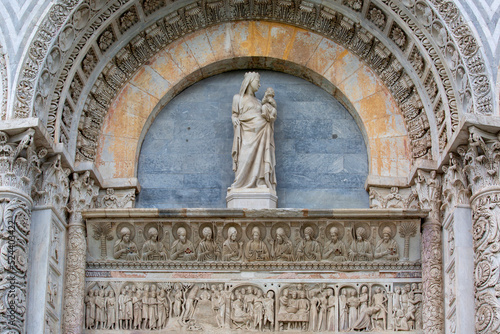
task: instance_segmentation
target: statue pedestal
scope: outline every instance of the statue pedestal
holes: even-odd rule
[[[229,188],[226,198],[227,208],[235,208],[258,209],[269,209],[277,207],[277,202],[278,198],[274,190],[271,190],[267,188],[243,188],[237,189]]]

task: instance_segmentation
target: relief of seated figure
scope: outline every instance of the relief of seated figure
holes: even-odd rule
[[[315,240],[313,238],[314,231],[312,227],[309,226],[304,229],[304,237],[298,245],[296,255],[296,261],[317,261],[321,260],[321,253],[320,244]]]
[[[356,238],[351,244],[349,252],[349,256],[351,260],[356,261],[371,261],[373,258],[372,247],[366,236],[366,231],[364,227],[358,227],[356,230]]]
[[[247,243],[245,250],[245,256],[248,261],[265,261],[269,260],[269,252],[267,246],[261,239],[261,232],[259,226],[254,226],[252,229],[252,240]]]
[[[222,261],[237,261],[241,260],[243,252],[243,242],[237,240],[238,238],[238,233],[235,227],[231,226],[228,230],[228,235],[226,240],[224,241],[222,249]]]
[[[151,227],[148,231],[149,238],[144,244],[142,250],[142,260],[167,260],[167,253],[164,245],[158,239],[158,231],[155,227]]]
[[[121,237],[115,243],[113,249],[114,253],[113,254],[115,259],[119,259],[123,260],[132,261],[139,260],[138,249],[136,245],[131,239],[131,230],[127,227],[123,227],[120,231]]]
[[[271,256],[273,260],[282,261],[289,261],[293,260],[293,244],[288,238],[285,231],[282,227],[276,228],[276,236],[272,244],[271,252]]]
[[[383,238],[378,242],[375,251],[374,258],[378,260],[399,261],[399,255],[397,242],[392,238],[392,232],[391,227],[387,226],[383,228],[382,233]]]
[[[179,227],[177,230],[178,239],[173,242],[171,249],[171,259],[176,260],[191,261],[196,260],[196,251],[191,241],[187,239],[187,230],[183,227]]]
[[[330,239],[326,243],[323,252],[323,259],[335,262],[342,262],[347,260],[347,248],[344,242],[339,239],[339,229],[335,226],[330,229]]]
[[[197,249],[198,257],[198,261],[212,261],[219,260],[221,255],[220,248],[213,239],[213,230],[207,226],[202,229],[203,238],[200,242]]]

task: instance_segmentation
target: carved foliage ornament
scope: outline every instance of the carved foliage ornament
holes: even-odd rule
[[[92,180],[88,171],[81,174],[74,173],[70,186],[70,196],[68,206],[68,210],[70,213],[70,224],[68,228],[68,240],[66,264],[66,282],[64,296],[64,317],[63,328],[65,333],[81,333],[81,328],[80,319],[83,319],[84,313],[84,305],[83,301],[85,270],[86,250],[85,227],[82,220],[81,211],[92,207],[97,196],[99,188],[94,184],[94,180]]]
[[[28,266],[28,241],[30,228],[31,214],[30,210],[26,202],[18,199],[14,199],[0,198],[0,211],[2,218],[0,222],[0,283],[0,323],[0,327],[5,330],[8,330],[14,333],[20,333],[23,331],[26,308],[26,292],[27,286],[26,273]]]
[[[207,3],[208,8],[201,8],[198,12],[191,8],[187,9],[184,11],[180,11],[181,15],[177,16],[177,20],[170,19],[168,25],[162,30],[165,30],[167,36],[172,36],[168,39],[172,41],[173,36],[179,32],[183,33],[182,32],[189,28],[189,26],[193,24],[188,22],[192,22],[191,18],[194,18],[194,15],[198,15],[197,12],[202,13],[208,13],[204,15],[208,15],[209,12],[213,12],[214,3],[210,2],[209,4]],[[71,21],[75,28],[76,29],[80,29],[85,25],[81,22],[95,22],[89,19],[98,7],[100,8],[102,6],[97,6],[91,5],[90,7],[80,8],[76,11],[74,19],[67,22]],[[215,20],[208,16],[206,17],[206,21],[209,23],[219,22],[220,19],[230,19],[231,13],[226,13],[223,15],[219,14]],[[109,17],[110,13],[114,11],[119,10],[120,6],[114,4],[109,7],[110,12],[103,12],[104,17],[100,19],[100,22],[103,22],[105,18]],[[144,6],[148,4],[147,10],[145,10],[148,14],[150,10],[156,10],[164,5],[162,2],[158,2],[158,5],[150,6],[150,1],[147,2],[144,2]],[[72,52],[73,55],[77,55],[81,50],[82,45],[83,47],[85,41],[89,40],[90,35],[86,35],[82,40],[82,42],[77,44],[77,49],[75,49],[76,53]],[[358,1],[349,1],[344,4],[348,6],[354,10],[359,10],[359,6]],[[160,40],[156,38],[148,38],[147,36],[141,36],[149,41],[143,45],[149,44],[153,46],[153,50],[158,48],[153,44]],[[313,6],[309,6],[307,2],[299,6],[293,10],[307,11],[311,8],[316,8]],[[472,48],[465,46],[469,46],[475,44],[472,42],[465,42],[465,40],[470,41],[472,37],[468,36],[461,45],[465,45],[464,46],[464,50],[468,50]],[[489,85],[488,80],[484,81],[485,80],[474,80],[477,81],[479,86],[483,88],[484,84]],[[398,15],[402,15],[402,13],[398,11],[397,7],[390,5],[389,7]],[[456,99],[451,96],[448,99],[450,102],[451,107],[455,106]],[[331,31],[336,31],[341,32],[339,31],[343,29],[332,29],[328,28],[325,32],[329,35]],[[93,154],[89,152],[84,159],[88,159],[93,160]],[[414,142],[414,145],[425,145],[426,141],[420,141],[418,142]],[[57,106],[58,105],[62,106],[65,103],[59,103],[50,103],[51,107],[53,105]],[[34,93],[29,93],[31,94],[26,94],[29,101]],[[415,35],[419,37],[419,36],[425,36],[417,32],[419,31],[415,31]],[[442,64],[447,61],[439,61],[433,63],[437,64]],[[464,67],[457,66],[457,70],[459,71],[463,70]],[[229,7],[235,6],[239,6],[241,3],[235,4],[230,4]],[[95,30],[95,26],[92,29],[88,30],[88,34]],[[270,11],[273,15],[279,13],[279,11],[273,12],[275,11]],[[346,20],[335,20],[332,22],[343,22]],[[43,55],[46,52],[42,48],[40,53]],[[244,1],[241,5],[244,7],[248,5]],[[18,91],[22,92],[22,87],[21,83]],[[453,82],[453,80],[447,80],[441,81],[446,82]],[[424,150],[419,153],[425,155],[426,151]],[[411,28],[419,27],[417,25],[413,24]],[[302,14],[296,16],[301,19],[303,16]],[[63,73],[70,73],[69,68]],[[30,91],[32,89],[29,87],[23,87]],[[63,83],[66,79],[61,80],[56,80]],[[440,75],[447,72],[439,71]],[[430,15],[431,18],[435,18],[437,16]],[[448,94],[450,90],[446,89],[446,94]],[[281,8],[281,5],[277,5],[276,8]],[[425,48],[429,43],[424,43]],[[489,90],[481,88],[481,91]],[[469,68],[469,64],[466,64],[467,69]],[[54,127],[48,126],[49,130]],[[76,18],[76,13],[78,13],[78,18]],[[173,24],[175,20],[176,28]],[[460,80],[462,82],[468,82],[466,79],[466,81]],[[469,94],[463,94],[463,96],[467,96]],[[56,114],[56,110],[54,110],[54,115]],[[447,24],[447,22],[443,22],[443,24]],[[174,35],[170,35],[173,31]],[[480,63],[482,61],[479,56]],[[56,94],[57,96],[61,96],[60,94]],[[50,117],[47,119],[51,119],[54,117]],[[411,22],[406,22],[411,25]],[[195,25],[199,26],[197,22]],[[455,50],[460,48],[456,47]],[[223,6],[219,8],[225,8]],[[287,6],[282,8],[288,8]],[[74,7],[68,7],[69,9]],[[318,12],[322,12],[319,9]],[[251,12],[245,11],[251,14]],[[263,15],[259,14],[259,17]],[[305,20],[308,22],[311,20]],[[63,28],[61,31],[65,31]],[[150,30],[154,32],[154,29]],[[444,36],[447,36],[446,32]],[[39,68],[36,65],[35,68]],[[443,79],[447,79],[444,76]],[[61,133],[65,133],[62,130]],[[91,137],[90,140],[94,140]],[[407,18],[404,20],[408,21]],[[415,19],[412,18],[410,21]],[[420,157],[421,155],[416,156]],[[340,26],[337,28],[341,28]],[[28,81],[29,85],[31,85]],[[409,9],[413,10],[412,8]],[[58,20],[55,21],[59,22]],[[477,57],[473,58],[476,59]],[[70,4],[64,4],[69,5]],[[250,18],[250,16],[247,17]],[[94,24],[90,23],[88,24]],[[438,55],[439,58],[439,52]],[[39,63],[36,64],[39,65]],[[21,81],[26,82],[27,81]],[[451,118],[454,119],[454,117]],[[296,6],[291,6],[294,7]],[[314,18],[313,21],[314,23]],[[77,22],[72,22],[75,21]],[[180,26],[180,31],[179,29]],[[345,35],[348,36],[350,35]]]

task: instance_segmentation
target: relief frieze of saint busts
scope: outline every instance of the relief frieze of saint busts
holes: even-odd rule
[[[420,269],[420,258],[418,220],[405,220],[372,222],[319,220],[319,221],[298,222],[273,220],[254,221],[236,220],[226,221],[187,220],[169,221],[135,221],[129,220],[121,222],[117,221],[89,222],[86,228],[91,232],[101,225],[109,230],[108,234],[113,240],[103,243],[101,239],[87,238],[89,243],[89,265],[103,268],[114,262],[119,266],[139,268],[154,266],[160,268],[176,267],[175,262],[188,262],[193,269],[199,266],[217,266],[218,262],[229,263],[222,268],[243,270],[255,268],[264,263],[285,269],[300,261],[302,268],[312,268],[317,263],[322,263],[320,268],[341,270],[387,268],[394,266],[402,266],[408,269]],[[410,225],[414,228],[410,234],[405,232]]]

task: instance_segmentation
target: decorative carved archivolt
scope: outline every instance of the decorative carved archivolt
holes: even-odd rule
[[[250,331],[319,332],[349,332],[358,330],[374,332],[389,330],[401,332],[418,332],[422,330],[422,283],[413,281],[380,283],[367,281],[357,283],[347,282],[326,283],[322,282],[290,283],[277,281],[261,283],[240,281],[236,282],[213,281],[202,283],[185,281],[87,281],[85,297],[85,327],[89,333],[105,331],[128,332],[147,332],[160,330],[181,332],[196,331],[229,333]]]
[[[414,72],[423,80],[422,70],[440,81],[428,80],[422,82],[429,93],[437,90],[440,94],[430,94],[415,90],[410,74],[397,88],[393,83],[385,81],[402,108],[416,92],[420,113],[440,98],[450,123],[438,129],[440,148],[444,148],[456,126],[460,110],[488,114],[492,112],[492,93],[479,45],[455,4],[450,1],[406,2],[407,8],[403,8],[400,1],[371,2],[366,13],[361,10],[364,1],[344,1],[342,11],[353,12],[349,17],[342,15],[334,8],[312,2],[272,1],[207,1],[201,5],[192,3],[171,13],[164,1],[134,1],[118,0],[107,4],[101,1],[73,1],[65,0],[54,5],[36,34],[16,87],[15,117],[31,116],[30,107],[45,123],[52,136],[59,126],[60,138],[55,138],[67,146],[70,137],[71,121],[80,119],[80,106],[85,106],[81,119],[92,118],[99,134],[100,123],[110,101],[120,87],[107,88],[108,81],[87,82],[92,71],[103,57],[103,49],[98,50],[107,30],[112,36],[106,40],[113,41],[116,33],[123,34],[134,27],[135,22],[149,22],[149,17],[160,17],[159,10],[166,19],[154,23],[134,38],[124,50],[141,65],[155,52],[173,40],[189,32],[212,24],[242,19],[262,19],[286,22],[319,32],[352,49],[381,75],[396,58],[386,46],[375,38],[375,43],[367,43],[363,52],[355,51],[360,45],[353,36],[373,27],[362,28],[356,20],[365,25],[363,14],[383,33],[388,32],[385,43],[392,39],[395,47],[405,44],[419,46],[419,52],[410,52],[398,57],[408,57],[409,66],[405,66],[403,72]],[[81,125],[79,133],[78,153],[79,159],[93,161],[95,154],[96,135]],[[424,137],[412,140],[414,158],[429,157],[430,133],[424,130]],[[86,102],[74,100],[78,81],[94,87]],[[389,16],[397,16],[405,26],[386,28]],[[138,68],[119,68],[129,77]],[[104,100],[98,96],[105,90],[112,94]],[[92,36],[98,30],[100,38],[95,44]],[[68,115],[62,123],[58,117],[64,114]],[[42,110],[49,109],[49,114],[44,116]],[[109,31],[103,27],[118,27]],[[115,64],[118,59],[111,59],[110,64]],[[50,99],[49,92],[55,92]],[[413,131],[410,124],[408,133]]]
[[[368,222],[370,221],[335,221],[331,220],[289,222],[268,220],[252,221],[197,220],[161,221],[120,221],[106,220],[87,222],[87,231],[89,248],[88,268],[159,268],[168,269],[189,268],[209,268],[227,270],[260,270],[264,269],[283,270],[317,269],[322,270],[353,270],[420,269],[418,220]]]

